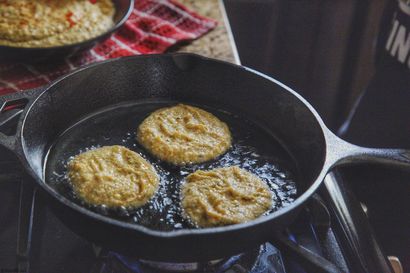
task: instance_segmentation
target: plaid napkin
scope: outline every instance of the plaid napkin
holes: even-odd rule
[[[50,61],[34,65],[21,63],[5,64],[0,64],[0,95],[32,88],[44,85],[65,74],[79,67],[95,62],[122,56],[157,53],[161,53],[167,50],[171,46],[180,41],[192,40],[201,36],[216,27],[217,23],[215,20],[203,17],[185,7],[176,1],[172,0],[136,0],[134,10],[124,26],[119,29],[111,38],[87,51],[83,52],[75,53],[63,59]]]

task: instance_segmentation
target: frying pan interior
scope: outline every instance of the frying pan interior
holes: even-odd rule
[[[272,192],[272,208],[266,213],[271,213],[293,202],[296,196],[296,191],[297,170],[292,159],[270,134],[247,119],[228,112],[219,110],[203,105],[199,106],[213,113],[229,125],[232,136],[232,147],[220,157],[203,163],[184,166],[175,166],[159,160],[152,156],[141,146],[136,142],[136,127],[150,114],[157,109],[177,104],[177,102],[160,99],[151,99],[119,104],[106,108],[83,119],[76,123],[63,133],[51,147],[45,163],[45,181],[59,192],[74,202],[93,211],[119,220],[141,225],[155,230],[166,231],[196,228],[183,215],[180,203],[180,188],[182,183],[187,175],[199,169],[206,170],[223,167],[238,166],[256,174],[264,180]],[[90,148],[111,145],[122,145],[140,154],[153,164],[160,178],[160,185],[158,191],[147,204],[138,208],[108,208],[104,206],[92,206],[85,204],[83,200],[77,197],[67,179],[67,162],[75,155]]]

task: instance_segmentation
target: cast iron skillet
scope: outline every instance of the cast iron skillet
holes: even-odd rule
[[[39,48],[30,48],[6,46],[0,46],[0,60],[5,60],[9,61],[22,60],[26,62],[41,60],[48,57],[62,56],[70,54],[70,53],[84,50],[93,47],[96,43],[101,42],[109,37],[124,24],[132,12],[134,5],[134,0],[113,0],[116,10],[114,17],[114,26],[101,35],[82,42],[62,46]]]
[[[28,174],[32,176],[39,187],[48,198],[57,216],[73,230],[99,245],[148,260],[181,262],[204,261],[237,254],[273,238],[275,233],[290,224],[321,184],[324,177],[331,168],[337,165],[364,162],[388,163],[392,165],[410,167],[409,151],[402,150],[362,148],[341,140],[328,130],[315,110],[297,93],[276,80],[248,68],[191,54],[171,54],[128,57],[104,62],[88,66],[58,80],[45,89],[19,93],[0,98],[3,131],[0,135],[0,144],[15,154]],[[74,203],[51,188],[43,179],[44,163],[49,147],[63,131],[80,118],[99,109],[118,103],[144,99],[167,99],[231,109],[258,122],[273,132],[284,144],[298,165],[301,177],[296,181],[299,195],[293,203],[273,213],[250,222],[231,226],[201,229],[187,229],[167,232],[152,230],[145,227],[116,220],[96,213]],[[8,120],[21,113],[17,133],[4,133]],[[26,105],[20,110],[3,111],[11,105]]]

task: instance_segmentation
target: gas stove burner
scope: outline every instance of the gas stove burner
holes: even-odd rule
[[[188,263],[175,263],[163,262],[159,262],[144,260],[139,260],[142,264],[152,268],[164,271],[173,272],[202,272],[207,269],[217,268],[223,264],[229,264],[234,262],[241,256],[235,256],[227,260],[221,259],[206,262],[202,263],[198,262]]]
[[[103,267],[105,271],[101,271],[100,273],[116,272],[127,273],[154,273],[181,272],[200,273],[198,272],[217,273],[237,273],[250,272],[248,273],[264,272],[285,273],[284,265],[283,264],[280,253],[275,247],[267,243],[248,252],[228,258],[205,262],[181,263],[175,263],[151,261],[136,259],[136,260],[126,257],[114,252],[109,252],[108,258],[110,266]]]

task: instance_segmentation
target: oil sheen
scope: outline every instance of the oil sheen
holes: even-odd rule
[[[140,123],[151,113],[160,108],[177,104],[179,102],[161,101],[140,101],[121,104],[104,109],[88,116],[77,122],[64,132],[51,147],[46,161],[45,176],[47,183],[65,197],[78,204],[98,213],[120,220],[145,226],[152,229],[166,231],[187,228],[196,228],[193,224],[183,216],[180,201],[180,188],[186,176],[197,170],[207,170],[220,167],[237,166],[246,170],[256,175],[266,182],[272,192],[273,206],[267,213],[271,213],[293,202],[297,194],[296,186],[297,172],[292,160],[283,147],[278,143],[270,132],[243,117],[229,112],[200,105],[191,104],[210,112],[228,125],[232,135],[232,147],[223,155],[213,160],[204,163],[185,166],[176,166],[165,163],[151,156],[136,140],[136,130]],[[157,192],[148,203],[141,207],[133,209],[123,207],[116,209],[110,209],[102,205],[98,206],[90,206],[83,202],[74,192],[67,176],[67,164],[74,156],[93,148],[112,145],[122,145],[138,153],[153,165],[160,177],[159,187]]]

